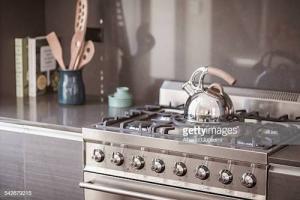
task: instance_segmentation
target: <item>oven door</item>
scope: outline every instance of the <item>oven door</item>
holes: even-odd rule
[[[212,194],[206,193],[166,186],[162,185],[139,181],[127,179],[111,176],[93,173],[85,172],[84,177],[85,182],[80,182],[80,187],[84,188],[85,200],[98,200],[102,199],[121,200],[135,200],[139,199],[160,200],[173,200],[177,199],[194,200],[236,200],[236,198],[228,197]]]

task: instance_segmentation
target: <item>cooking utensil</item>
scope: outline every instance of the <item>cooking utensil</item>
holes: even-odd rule
[[[65,70],[66,68],[63,59],[63,54],[61,45],[59,40],[55,32],[52,32],[46,36],[48,43],[52,51],[52,53],[54,57],[58,63],[61,68],[61,69]]]
[[[77,31],[73,36],[71,43],[71,53],[70,66],[69,64],[70,69],[75,69],[75,64],[77,60],[79,55],[84,42],[84,32],[82,31]]]
[[[88,1],[86,0],[78,0],[76,6],[75,24],[74,29],[75,32],[80,31],[86,32],[87,21],[88,13]]]
[[[83,31],[85,36],[86,32],[87,25],[88,9],[88,1],[86,0],[78,0],[77,2],[76,9],[75,24],[74,28],[75,32],[82,31]],[[85,44],[83,43],[79,51],[79,53],[76,59],[74,68],[77,69],[83,53]],[[84,40],[82,41],[84,42]]]
[[[189,81],[183,85],[183,89],[188,93],[189,97],[185,105],[184,116],[188,121],[197,122],[221,121],[226,119],[229,115],[233,114],[234,110],[232,102],[229,96],[224,92],[223,88],[220,84],[216,83],[211,84],[209,87],[205,88],[203,84],[204,77],[208,74],[217,76],[225,80],[229,85],[233,85],[236,81],[231,75],[219,69],[211,67],[200,67],[193,73]],[[193,82],[198,78],[197,85]]]
[[[75,68],[75,69],[79,68],[77,69],[82,69],[84,65],[88,64],[92,59],[94,55],[95,51],[95,48],[93,42],[89,40],[89,41],[86,42],[84,48],[79,64],[77,68]]]
[[[71,46],[71,53],[70,68],[72,69],[76,69],[80,61],[84,46],[84,41],[86,30],[87,23],[88,9],[88,4],[87,0],[78,0],[77,3],[76,7],[75,24],[74,28],[75,32],[72,39]]]

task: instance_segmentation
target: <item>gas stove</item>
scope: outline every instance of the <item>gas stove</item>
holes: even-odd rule
[[[183,116],[183,104],[176,107],[164,106],[147,106],[131,109],[122,116],[104,118],[98,123],[83,129],[84,145],[85,152],[84,175],[86,183],[82,183],[81,186],[88,189],[100,184],[99,180],[95,181],[94,173],[112,177],[121,178],[126,181],[135,181],[136,185],[147,183],[155,184],[150,187],[161,186],[187,191],[200,192],[195,196],[206,194],[221,195],[223,200],[226,196],[234,198],[257,199],[266,199],[268,166],[268,156],[281,148],[298,135],[298,118],[291,120],[286,115],[279,117],[264,116],[255,111],[238,110],[224,122],[195,123],[187,121]],[[128,194],[120,189],[119,194],[148,199],[183,199],[178,197],[172,198],[163,196],[164,192],[160,191],[161,196],[140,196],[135,192]],[[111,188],[95,187],[102,191],[110,192]],[[133,186],[130,190],[135,190]],[[187,195],[183,198],[188,199]]]
[[[147,105],[130,110],[123,115],[125,116],[104,118],[97,124],[93,126],[100,130],[107,130],[121,132],[129,134],[136,134],[148,136],[154,136],[158,137],[161,135],[166,138],[180,140],[184,142],[190,142],[194,141],[198,143],[218,145],[240,148],[245,148],[268,149],[276,145],[282,144],[292,137],[294,132],[291,130],[297,130],[297,123],[300,122],[299,117],[294,120],[289,119],[287,114],[279,117],[261,116],[260,117],[259,112],[251,112],[249,113],[245,110],[238,110],[232,115],[228,117],[226,122],[202,123],[195,123],[187,121],[184,117],[183,112],[184,105],[177,106],[176,108],[156,105]],[[217,133],[217,131],[229,129],[236,129],[236,133],[224,136],[225,133]],[[186,131],[194,129],[200,131],[203,131],[197,134],[190,134]],[[206,130],[214,130],[214,133],[205,133]]]

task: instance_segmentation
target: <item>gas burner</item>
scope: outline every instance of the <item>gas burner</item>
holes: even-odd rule
[[[212,122],[194,122],[186,120],[184,117],[183,107],[178,108],[146,105],[148,106],[133,109],[128,112],[124,117],[115,117],[103,118],[101,122],[95,126],[96,128],[123,132],[128,132],[140,134],[161,135],[176,135],[181,139],[183,136],[183,130],[186,128],[221,128],[235,126],[239,126],[241,129],[239,134],[228,137],[223,137],[219,135],[205,135],[205,137],[211,140],[210,144],[219,146],[238,147],[267,149],[277,144],[285,138],[290,136],[287,134],[280,134],[280,132],[285,132],[285,129],[291,126],[281,122],[291,122],[287,114],[277,118],[273,118],[269,116],[260,116],[259,112],[248,112],[245,110],[237,110],[234,114],[227,117],[224,121]],[[197,138],[195,135],[187,139],[200,139],[197,143],[206,143],[201,136]],[[218,139],[222,139],[221,143]]]
[[[128,123],[127,123],[124,128],[126,129],[140,131],[141,133],[141,131],[145,132],[149,132],[151,125],[152,127],[152,122],[146,121],[133,121]]]

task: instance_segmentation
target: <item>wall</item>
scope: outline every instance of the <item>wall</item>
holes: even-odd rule
[[[0,66],[0,96],[15,95],[15,74],[14,51],[14,37],[36,36],[44,34],[45,30],[44,21],[45,21],[44,14],[44,1],[38,0],[28,0],[24,1],[20,0],[0,0]]]
[[[224,1],[212,0],[168,0],[164,1],[154,0],[131,0],[115,1],[104,0],[111,5],[109,14],[105,15],[105,19],[109,27],[112,40],[108,41],[112,51],[108,59],[116,58],[118,62],[110,63],[110,69],[116,71],[119,85],[126,85],[131,88],[137,100],[153,102],[157,101],[158,90],[163,80],[175,80],[186,81],[195,69],[201,66],[212,65],[223,69],[234,75],[238,79],[237,86],[255,88],[278,90],[300,92],[300,84],[298,80],[300,73],[299,59],[300,53],[299,45],[300,39],[300,20],[298,13],[300,2],[295,0],[255,0],[251,1],[233,0]],[[223,81],[209,76],[207,82],[217,81],[223,83]],[[117,21],[125,21],[121,23]]]
[[[131,88],[137,102],[155,103],[158,99],[158,90],[164,79],[186,81],[194,70],[200,66],[207,65],[213,65],[221,68],[231,73],[238,79],[237,86],[255,88],[300,92],[300,85],[298,78],[300,74],[299,60],[300,48],[300,20],[298,13],[300,2],[296,0],[255,0],[251,1],[235,0],[220,1],[215,0],[89,0],[90,7],[88,27],[104,27],[104,43],[96,43],[96,54],[93,60],[84,70],[84,77],[86,85],[87,93],[99,96],[99,102],[107,100],[107,95],[113,93],[116,86],[127,86]],[[5,95],[15,95],[13,45],[13,37],[24,34],[31,35],[56,31],[62,40],[64,51],[65,63],[69,61],[69,48],[72,35],[75,12],[75,0],[31,0],[27,1],[15,0],[0,0],[1,4],[0,11],[0,77],[0,94]],[[223,83],[223,81],[209,76],[207,82],[217,81]],[[99,20],[103,19],[104,23],[100,25]]]

